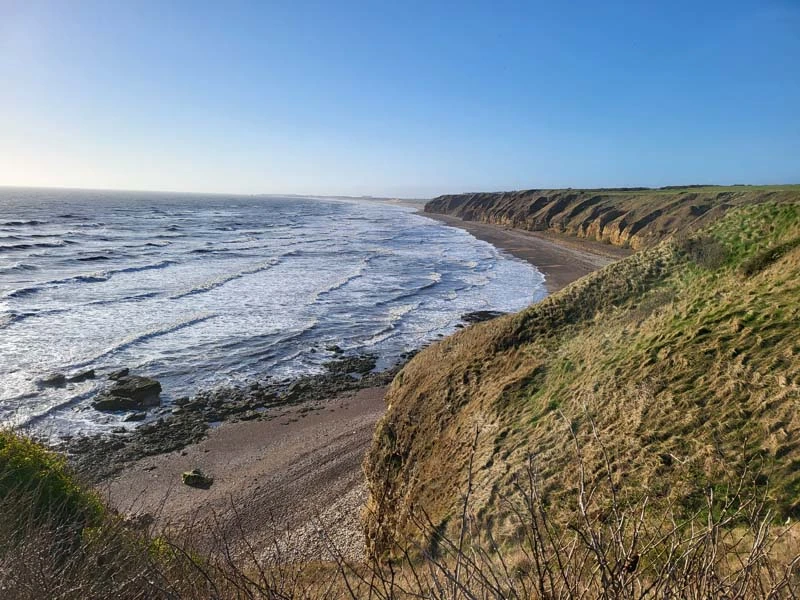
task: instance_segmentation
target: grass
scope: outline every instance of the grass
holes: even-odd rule
[[[800,543],[794,522],[800,519],[800,387],[800,205],[768,200],[729,211],[699,231],[668,240],[600,270],[520,313],[472,326],[418,354],[395,379],[389,393],[390,408],[379,425],[365,466],[370,496],[365,518],[371,560],[351,565],[320,532],[333,561],[300,564],[283,557],[248,554],[245,526],[232,541],[216,529],[199,537],[197,522],[160,532],[141,530],[107,510],[100,499],[73,476],[61,457],[12,432],[0,432],[0,597],[19,598],[311,598],[499,598],[796,597]],[[193,539],[212,539],[210,547],[194,548]]]
[[[0,432],[0,498],[10,502],[12,498],[25,498],[27,515],[35,522],[52,522],[56,517],[65,525],[73,526],[79,529],[95,525],[101,521],[105,514],[104,506],[97,495],[79,485],[69,472],[64,457],[48,450],[29,439],[7,430]]]
[[[635,503],[615,498],[607,511],[598,511],[596,485],[589,483],[578,438],[572,434],[579,486],[575,518],[566,526],[553,518],[559,514],[543,495],[538,466],[532,456],[502,503],[507,513],[504,523],[513,534],[505,539],[494,536],[474,510],[473,497],[478,430],[468,455],[468,477],[455,518],[433,522],[424,511],[414,523],[416,535],[394,541],[391,560],[374,559],[349,563],[322,529],[318,536],[333,559],[323,562],[297,562],[280,553],[281,543],[266,556],[247,550],[246,524],[238,523],[239,533],[233,540],[212,523],[191,522],[158,532],[142,530],[104,510],[77,533],[64,516],[72,513],[67,499],[76,495],[94,506],[97,501],[51,453],[22,438],[6,432],[7,447],[48,466],[28,471],[32,478],[0,495],[0,597],[17,600],[170,599],[372,599],[426,598],[448,600],[480,598],[571,598],[730,597],[746,599],[795,595],[800,588],[795,569],[800,557],[785,561],[789,548],[796,548],[794,527],[776,524],[762,494],[752,494],[741,478],[737,488],[716,487],[701,496],[698,511],[683,520],[671,507],[656,523],[644,520],[647,498]],[[32,518],[26,508],[48,485],[38,483],[55,477],[68,484],[59,508]],[[201,552],[191,547],[192,538],[213,539]],[[600,486],[614,478],[613,468],[606,468]],[[62,544],[64,530],[78,543]],[[502,445],[509,431],[496,437],[493,443]],[[15,470],[6,462],[0,464],[5,473]],[[287,533],[275,531],[276,540]]]
[[[541,466],[542,493],[556,520],[568,521],[575,514],[576,466],[570,443],[570,430],[581,440],[583,462],[591,481],[604,471],[608,459],[617,491],[631,503],[647,498],[653,514],[668,505],[686,516],[696,511],[708,489],[729,486],[755,464],[762,475],[751,483],[763,491],[770,482],[767,500],[777,519],[800,519],[800,416],[796,408],[800,395],[800,343],[796,340],[800,307],[800,204],[766,202],[733,210],[700,232],[663,242],[593,274],[519,314],[471,327],[417,355],[391,387],[388,400],[392,408],[378,427],[392,436],[377,435],[366,465],[374,514],[368,528],[378,554],[396,539],[410,535],[422,507],[434,522],[442,522],[457,513],[459,491],[467,479],[468,431],[481,430],[475,462],[483,467],[473,475],[475,513],[492,516],[484,523],[499,539],[506,535],[502,502],[532,454]],[[587,425],[589,416],[605,442],[602,452]]]

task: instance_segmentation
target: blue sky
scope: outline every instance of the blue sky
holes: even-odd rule
[[[250,193],[362,194],[425,197],[447,192],[545,187],[652,186],[691,183],[800,183],[800,0],[657,1],[403,2],[105,2],[0,0],[0,184]]]

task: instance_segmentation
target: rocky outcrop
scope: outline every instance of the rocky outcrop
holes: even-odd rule
[[[137,410],[160,405],[160,398],[161,386],[159,382],[150,378],[132,375],[126,375],[118,378],[110,388],[100,394],[93,404],[94,409],[104,411]]]
[[[480,310],[463,314],[461,317],[462,322],[470,324],[482,322],[497,318],[506,314],[505,312],[492,310]]]
[[[127,463],[145,456],[150,456],[177,450],[202,439],[210,426],[224,422],[275,418],[268,410],[297,403],[317,403],[344,393],[371,387],[388,385],[402,365],[383,371],[375,371],[377,357],[370,355],[341,356],[327,363],[325,372],[292,380],[274,380],[269,377],[245,386],[225,387],[201,391],[193,396],[174,399],[174,406],[150,410],[150,420],[133,429],[112,430],[111,435],[79,436],[66,440],[60,449],[69,455],[73,466],[89,481],[99,481],[119,471]],[[130,423],[147,419],[148,413],[134,406],[121,420]],[[118,406],[130,406],[129,400],[117,396],[106,406],[115,406],[104,410],[123,410]],[[98,397],[97,401],[106,400],[128,377],[123,376],[113,387]],[[412,352],[403,355],[404,360],[412,357]]]
[[[476,221],[532,231],[546,231],[605,242],[617,246],[639,249],[651,246],[678,231],[687,232],[713,222],[732,207],[769,201],[797,201],[800,197],[800,190],[795,186],[780,187],[776,186],[752,188],[746,186],[718,187],[698,187],[649,189],[641,188],[587,190],[531,190],[508,192],[457,194],[440,196],[426,204],[424,212],[455,216],[467,221]]]
[[[129,375],[129,368],[126,367],[112,372],[107,375],[107,379],[114,381],[118,380]]]
[[[84,371],[78,372],[71,376],[67,378],[67,381],[71,383],[78,383],[86,381],[95,379],[96,374],[94,369],[89,369]]]

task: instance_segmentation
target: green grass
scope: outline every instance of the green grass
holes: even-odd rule
[[[56,521],[84,527],[95,525],[105,516],[104,506],[97,495],[81,486],[70,471],[63,456],[48,450],[28,438],[8,430],[0,432],[0,501],[7,503],[14,501],[24,501],[29,515],[34,521]]]

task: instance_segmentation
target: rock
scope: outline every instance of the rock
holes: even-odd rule
[[[67,382],[66,376],[62,373],[52,373],[39,380],[39,385],[46,387],[64,387]]]
[[[213,478],[205,475],[200,469],[196,468],[192,470],[182,473],[182,481],[186,486],[208,489],[213,483]]]
[[[482,310],[481,311],[477,311],[466,313],[461,316],[461,320],[467,323],[476,323],[493,319],[506,314],[508,314],[502,311]]]
[[[288,402],[295,402],[301,399],[305,394],[309,392],[309,386],[306,381],[301,379],[294,382],[288,387],[284,396],[284,400]]]
[[[139,376],[132,376],[128,375],[117,379],[115,385],[111,388],[110,393],[114,395],[129,398],[140,403],[144,406],[157,406],[161,403],[159,398],[162,387],[159,382],[150,378]]]
[[[160,405],[161,386],[158,381],[145,377],[131,375],[120,377],[111,388],[101,393],[93,404],[94,408],[101,411],[134,410]]]
[[[368,355],[363,355],[337,359],[326,363],[325,366],[329,373],[342,375],[352,373],[365,374],[371,372],[376,366],[378,358],[374,355]]]
[[[75,383],[83,382],[83,381],[95,379],[95,369],[90,369],[77,373],[67,379],[68,382]]]
[[[93,408],[100,411],[114,411],[133,410],[142,407],[139,403],[131,399],[115,396],[101,394],[92,404]]]
[[[107,379],[114,381],[118,380],[129,375],[130,371],[127,367],[112,372],[108,374]]]
[[[125,416],[124,420],[122,421],[129,422],[142,421],[147,417],[147,413],[142,411],[133,412]]]
[[[344,352],[344,351],[340,346],[333,344],[335,345],[330,345],[326,347],[326,351],[332,352],[336,354],[340,354]]]

